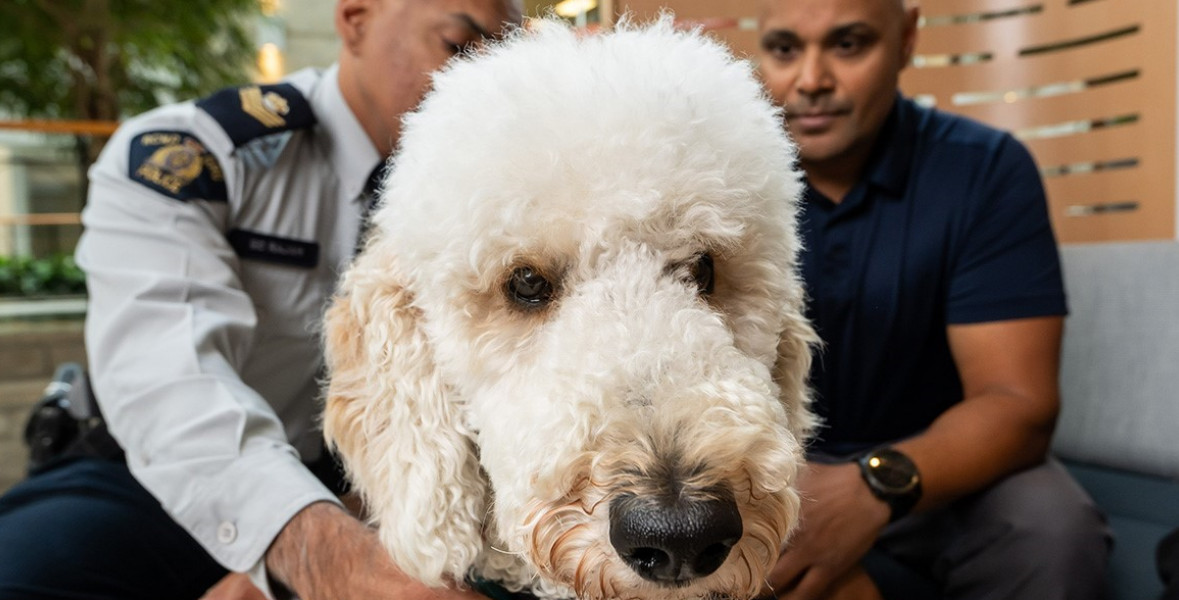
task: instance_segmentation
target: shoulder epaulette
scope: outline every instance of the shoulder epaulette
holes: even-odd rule
[[[316,118],[307,99],[295,86],[287,83],[268,85],[254,85],[224,89],[196,102],[197,106],[210,115],[224,129],[236,148],[253,140],[274,134],[314,126]]]

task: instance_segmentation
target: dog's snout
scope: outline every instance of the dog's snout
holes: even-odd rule
[[[610,540],[618,554],[628,566],[644,579],[660,584],[678,586],[715,572],[723,563],[744,532],[741,517],[734,500],[727,494],[717,494],[706,498],[692,499],[677,498],[667,503],[629,495],[616,498],[610,505]]]

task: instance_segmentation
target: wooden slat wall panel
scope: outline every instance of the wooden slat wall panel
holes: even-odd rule
[[[927,64],[949,56],[987,56],[986,60],[971,64],[911,67],[902,74],[902,88],[907,94],[932,99],[939,109],[964,114],[1018,134],[1077,121],[1099,122],[1130,115],[1133,122],[1054,137],[1022,137],[1046,173],[1045,182],[1057,235],[1062,242],[1176,238],[1176,57],[1177,1],[1166,0],[920,0],[924,22],[916,52]],[[711,19],[721,25],[713,31],[741,54],[756,56],[757,34],[751,29],[760,9],[760,0],[615,0],[616,12],[630,11],[643,20],[654,16],[661,7],[670,7],[680,19]],[[1127,212],[1108,211],[1075,217],[1083,206],[1114,206],[1128,202],[1137,203],[1138,209]],[[961,103],[961,94],[989,94],[1010,92],[1009,97],[981,103]],[[1085,165],[1133,158],[1131,167],[1085,171]],[[1069,174],[1053,174],[1054,166],[1080,165]],[[1069,43],[1074,44],[1051,51],[1035,49]],[[1085,44],[1079,42],[1104,35],[1110,38]],[[1117,76],[1122,78],[1101,85],[1099,80]],[[1071,85],[1079,91],[1059,93]]]
[[[1056,83],[1096,76],[1104,76],[1142,68],[1142,55],[1148,51],[1145,38],[1140,35],[1125,37],[1103,43],[1079,48],[1067,53],[1049,53],[1006,61],[1008,69],[996,69],[988,63],[961,65],[951,68],[910,68],[905,73],[905,84],[916,89],[943,91],[950,95],[962,92],[972,92],[986,89],[1005,90],[1031,87],[1030,80],[1040,73],[1051,74],[1042,78],[1045,83]],[[922,36],[920,46],[923,51],[931,47]]]
[[[1083,136],[1071,136],[1041,139],[1025,139],[1024,143],[1035,156],[1046,158],[1038,160],[1042,168],[1063,164],[1072,164],[1080,162],[1113,160],[1137,157],[1141,161],[1171,159],[1163,156],[1141,156],[1141,144],[1136,141],[1136,135],[1126,135],[1114,130],[1099,130]],[[1141,128],[1143,124],[1139,123],[1134,126],[1133,133],[1142,134],[1137,128]]]
[[[1093,89],[1083,94],[1074,93],[1037,99],[1011,102],[991,102],[983,104],[956,106],[939,102],[940,107],[989,123],[996,123],[1014,132],[1035,127],[1067,122],[1138,113],[1135,107],[1127,105],[1126,99],[1135,95],[1151,93],[1148,83],[1139,77],[1132,80]],[[1084,102],[1078,102],[1078,96],[1083,96]]]
[[[1045,138],[1024,137],[1041,167],[1094,164],[1110,160],[1136,159],[1134,167],[1045,176],[1054,225],[1061,242],[1078,242],[1175,238],[1176,1],[1168,0],[1090,0],[1076,4],[1062,0],[922,0],[921,5],[927,24],[920,33],[917,54],[929,62],[951,55],[991,55],[984,63],[909,68],[902,76],[902,89],[908,94],[932,97],[940,109],[963,114],[1018,133],[1075,121],[1099,121],[1130,116],[1130,123]],[[942,26],[949,16],[987,13],[1014,8],[1036,11]],[[1049,91],[1056,87],[1118,75],[1125,77],[1105,84],[1078,85],[1074,92],[1051,95],[1026,95],[1029,90]],[[1013,92],[1008,100],[971,104],[961,102],[963,93]],[[1137,203],[1137,210],[1084,212],[1084,207],[1116,208],[1125,203]],[[1071,43],[1075,45],[1029,53],[1029,49]],[[1075,43],[1105,35],[1114,36],[1084,44]]]
[[[980,13],[990,13],[1003,12],[1027,7],[1031,5],[1039,4],[1039,0],[942,0],[934,2],[921,2],[922,12],[928,15],[940,15],[944,14],[957,15]],[[932,6],[936,6],[936,10],[931,10]]]
[[[708,20],[716,24],[709,28],[712,33],[727,43],[739,55],[750,57],[756,56],[758,37],[753,26],[760,10],[761,0],[615,0],[617,14],[629,13],[641,20],[650,20],[663,8],[671,8],[679,20]]]
[[[616,0],[615,4],[616,8],[620,13],[629,10],[639,17],[645,19],[651,18],[662,8],[667,7],[672,9],[678,18],[687,18],[736,17],[740,18],[753,16],[757,16],[761,0],[727,0],[723,1],[713,0]]]
[[[1039,7],[1038,13],[995,18],[979,22],[927,27],[921,32],[921,41],[926,48],[950,53],[989,50],[1002,57],[1014,57],[1022,49],[1110,32],[1142,24],[1141,11],[1124,9],[1142,4],[1154,4],[1160,0],[1098,0],[1071,5],[1065,0],[1041,0],[1025,4],[1020,8]],[[927,21],[962,14],[982,14],[990,12],[979,8],[960,13],[947,11],[942,5],[944,0],[927,0],[920,4]]]

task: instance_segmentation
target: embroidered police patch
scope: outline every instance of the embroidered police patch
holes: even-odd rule
[[[130,146],[129,167],[129,177],[155,191],[178,200],[201,199],[213,201],[227,201],[227,191],[221,166],[200,141],[189,133],[178,131],[153,131],[140,134],[133,139]]]

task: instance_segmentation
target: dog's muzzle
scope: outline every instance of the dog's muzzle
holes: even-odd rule
[[[704,498],[678,497],[663,499],[642,498],[632,495],[621,495],[610,502],[610,542],[624,562],[643,579],[666,586],[682,586],[716,571],[724,562],[733,546],[739,541],[744,532],[741,517],[731,493],[712,493]]]

